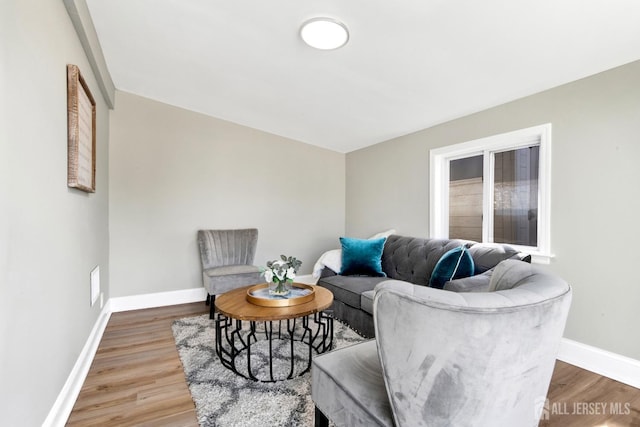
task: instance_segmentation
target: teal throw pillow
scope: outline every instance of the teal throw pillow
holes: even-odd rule
[[[360,275],[378,277],[386,277],[386,274],[382,271],[381,260],[386,237],[375,239],[360,239],[344,237],[340,237],[342,249],[342,263],[340,275]]]
[[[429,286],[435,288],[442,289],[447,281],[472,276],[474,273],[474,262],[468,250],[464,245],[450,250],[443,255],[436,265],[433,271],[429,282]]]

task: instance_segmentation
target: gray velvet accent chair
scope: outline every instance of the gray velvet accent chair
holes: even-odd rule
[[[499,263],[492,276],[489,292],[456,293],[395,280],[386,281],[377,285],[373,302],[375,339],[317,356],[312,364],[312,395],[316,408],[316,426],[327,425],[329,418],[337,426],[408,426],[448,426],[492,427],[537,426],[541,409],[547,394],[571,301],[571,288],[566,282],[540,268],[520,261],[509,260]]]
[[[215,296],[241,287],[264,282],[260,274],[260,268],[253,265],[258,239],[258,230],[254,228],[248,229],[210,230],[199,230],[197,236],[201,259],[203,285],[207,291],[206,305],[210,305],[210,318],[214,319],[215,303]]]

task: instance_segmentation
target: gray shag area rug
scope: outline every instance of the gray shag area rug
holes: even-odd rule
[[[173,324],[173,333],[190,391],[196,407],[198,422],[202,427],[309,426],[313,426],[314,414],[314,405],[311,398],[311,372],[293,378],[273,383],[261,382],[246,379],[224,367],[215,352],[215,322],[205,315],[177,320]],[[266,359],[268,348],[264,341],[258,341],[252,348],[252,371],[257,378],[267,378],[268,366]],[[334,321],[334,349],[354,344],[366,340],[352,330],[338,321]],[[282,358],[286,363],[278,364],[274,362],[274,373],[276,377],[286,377],[290,367],[289,360],[290,348],[287,341],[277,339],[274,343],[275,360],[280,354],[288,356]],[[308,348],[297,342],[295,347],[296,361],[296,374],[303,371],[306,366]],[[246,360],[241,355],[237,363],[238,369],[246,364]]]

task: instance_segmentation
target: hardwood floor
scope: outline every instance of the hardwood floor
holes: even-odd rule
[[[208,309],[203,302],[112,314],[95,358],[67,424],[71,426],[198,426],[195,411],[175,345],[170,324],[176,319],[208,313]],[[565,363],[557,361],[548,396],[548,404],[545,409],[550,419],[540,421],[540,427],[640,427],[640,390]]]
[[[550,419],[540,421],[539,427],[573,427],[596,426],[619,427],[640,426],[640,390],[627,385],[557,360],[549,391],[547,411]]]
[[[188,389],[171,330],[172,320],[207,313],[209,308],[202,303],[180,305],[112,314],[87,377],[68,421],[69,426],[99,425],[104,426],[197,426],[195,408]]]

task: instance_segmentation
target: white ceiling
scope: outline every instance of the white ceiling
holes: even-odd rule
[[[87,0],[112,79],[117,89],[343,153],[419,130],[640,59],[640,1],[631,0],[275,0]],[[351,32],[348,45],[335,51],[319,51],[306,46],[299,37],[300,24],[315,16],[328,16],[344,22]]]

